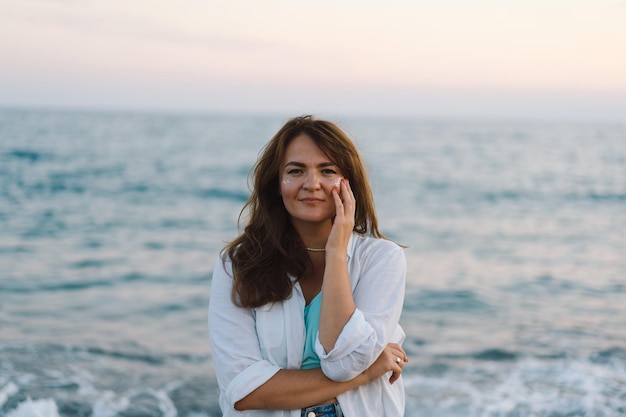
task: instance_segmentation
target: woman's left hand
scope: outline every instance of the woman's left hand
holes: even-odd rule
[[[386,346],[373,364],[364,372],[370,381],[374,380],[391,371],[391,374],[389,378],[389,383],[392,384],[399,379],[405,365],[408,361],[408,357],[402,347],[396,343],[389,343]]]
[[[339,190],[335,189],[331,191],[335,203],[336,211],[332,228],[326,244],[326,252],[331,253],[335,252],[342,253],[346,253],[349,240],[355,224],[356,201],[347,179],[342,179],[339,186]]]

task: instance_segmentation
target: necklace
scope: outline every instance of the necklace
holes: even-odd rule
[[[306,250],[312,252],[325,252],[325,248],[312,248],[306,247]]]

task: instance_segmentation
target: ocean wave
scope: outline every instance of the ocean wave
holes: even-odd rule
[[[195,194],[200,197],[206,199],[231,200],[239,202],[244,202],[248,200],[249,194],[242,192],[234,191],[226,189],[220,188],[210,188],[196,191]]]
[[[209,354],[168,353],[135,345],[114,347],[96,346],[65,346],[56,344],[0,346],[0,358],[9,372],[2,376],[6,382],[0,385],[0,399],[4,393],[4,403],[0,405],[0,413],[22,412],[35,406],[44,407],[44,403],[28,404],[28,397],[47,401],[46,410],[54,411],[49,402],[53,401],[60,415],[108,416],[113,415],[160,417],[168,415],[191,415],[220,416],[217,383],[210,369],[211,359]],[[620,347],[598,350],[586,358],[561,355],[541,358],[495,347],[456,355],[438,355],[409,362],[403,374],[407,395],[407,417],[476,415],[510,417],[525,415],[550,416],[587,415],[610,417],[621,415],[626,394],[626,348]],[[193,375],[182,372],[184,366],[197,372]],[[53,413],[43,417],[57,417]]]
[[[100,259],[86,258],[88,259],[83,259],[72,263],[71,266],[72,269],[99,269],[111,265],[118,263],[123,262],[123,259]]]
[[[461,312],[459,311],[471,312],[486,312],[490,311],[494,308],[474,291],[469,289],[445,290],[422,289],[405,297],[405,308],[411,311]]]
[[[56,402],[52,399],[48,398],[44,399],[31,400],[31,398],[27,398],[26,401],[19,403],[16,409],[10,411],[5,417],[60,417],[60,416]]]
[[[481,361],[491,361],[495,362],[514,361],[520,358],[520,354],[512,351],[499,348],[488,348],[480,351],[467,353],[455,354],[452,353],[436,355],[441,358],[452,359],[471,359]]]
[[[591,284],[570,279],[556,277],[551,274],[543,274],[524,280],[519,280],[512,284],[502,287],[502,289],[508,293],[515,294],[522,294],[525,296],[552,298],[569,294],[581,294],[590,297],[601,297],[609,294],[624,293],[626,290],[626,285],[620,282],[612,283],[611,282],[593,286]]]
[[[5,387],[0,387],[0,411],[6,402],[7,402],[8,398],[14,395],[19,392],[19,388],[14,383],[10,382],[9,383],[4,386]]]
[[[0,254],[30,254],[34,252],[33,248],[30,247],[25,245],[10,245],[6,246],[0,246]]]
[[[142,362],[153,365],[160,365],[166,362],[166,356],[153,353],[113,350],[97,347],[89,347],[79,350],[96,356],[105,356],[110,358],[127,360],[137,362]]]
[[[49,398],[44,398],[33,400],[29,397],[22,401],[17,403],[16,407],[8,410],[6,417],[50,417],[73,416],[108,417],[116,416],[133,417],[175,417],[179,415],[198,417],[216,417],[221,416],[221,412],[213,407],[213,411],[204,411],[178,408],[171,397],[172,393],[162,389],[145,388],[132,390],[119,394],[110,391],[100,392],[92,399],[77,401]]]
[[[27,283],[17,282],[3,284],[0,288],[3,292],[10,293],[28,293],[45,292],[78,291],[101,287],[109,287],[115,284],[109,280],[101,279],[103,280],[79,281],[68,281],[56,283],[38,282],[31,282]]]
[[[568,186],[562,185],[551,187],[531,187],[524,186],[514,187],[496,187],[492,189],[484,189],[477,185],[451,181],[427,179],[417,185],[418,192],[413,193],[416,202],[423,204],[426,200],[434,200],[438,201],[444,199],[461,205],[484,204],[490,205],[511,204],[527,204],[568,203],[591,203],[595,204],[620,203],[626,201],[626,184],[617,184],[611,189],[603,190],[604,184],[600,183],[587,185],[581,190],[571,191],[577,184],[572,184]]]
[[[124,416],[161,417],[181,415],[220,416],[217,398],[217,383],[206,366],[210,356],[185,353],[169,353],[152,350],[135,345],[115,347],[48,344],[16,344],[8,346],[0,346],[0,367],[3,371],[0,375],[0,415],[23,417],[37,415],[41,417],[76,416],[108,417],[117,415]]]
[[[102,287],[111,287],[117,285],[121,282],[130,282],[147,279],[147,275],[132,272],[120,276],[116,278],[83,280],[67,280],[59,282],[36,282],[38,281],[23,282],[19,281],[2,284],[2,291],[17,293],[55,292],[70,292],[86,290]],[[81,265],[83,261],[79,261],[78,266],[74,265],[80,269],[88,267],[88,265]]]
[[[150,179],[143,179],[129,180],[124,178],[124,169],[120,167],[104,167],[102,168],[78,168],[67,171],[58,171],[26,176],[15,172],[5,171],[1,177],[0,188],[3,198],[19,205],[24,201],[45,197],[54,199],[71,197],[78,199],[84,196],[105,198],[110,201],[116,201],[123,205],[129,204],[128,199],[132,199],[131,204],[141,201],[165,201],[195,198],[204,200],[232,201],[243,204],[249,198],[249,192],[217,187],[206,188],[189,184],[166,184]]]
[[[143,282],[153,284],[165,284],[174,282],[180,285],[191,285],[204,284],[208,282],[208,276],[201,274],[191,274],[183,276],[162,274],[164,275],[148,274],[135,271],[104,277],[100,275],[96,278],[92,278],[74,279],[66,278],[62,280],[49,276],[44,278],[25,280],[8,280],[4,282],[0,281],[0,291],[7,293],[23,293],[21,294],[44,292],[75,292],[99,288],[122,286],[129,283]],[[72,264],[77,270],[92,268],[99,269],[100,261],[96,260],[84,260]],[[102,261],[102,265],[106,265],[117,263],[117,260]]]
[[[474,359],[488,361],[513,361],[519,358],[519,354],[517,353],[502,349],[495,348],[493,349],[487,349],[476,353],[471,356]]]
[[[525,351],[519,351],[498,347],[490,347],[474,351],[454,353],[455,352],[439,353],[434,352],[433,357],[434,363],[446,363],[450,366],[458,361],[483,362],[515,362],[529,360],[545,361],[548,362],[569,359],[575,359],[566,351],[560,351],[556,350],[550,353],[545,353]],[[590,362],[597,363],[613,361],[620,361],[626,365],[626,356],[623,350],[617,348],[606,351],[593,352],[588,358]],[[585,360],[585,358],[580,358],[580,360]]]
[[[8,363],[12,358],[18,359],[17,363],[27,366],[32,366],[29,371],[39,371],[40,362],[45,362],[51,359],[57,360],[64,357],[85,360],[87,359],[92,362],[99,356],[133,362],[156,365],[161,365],[171,361],[195,364],[210,361],[210,354],[195,354],[183,352],[162,352],[131,342],[112,347],[72,344],[15,342],[13,343],[0,344],[0,354],[5,354],[4,358]],[[34,362],[22,362],[24,357],[29,357],[37,358]]]
[[[595,352],[590,355],[590,361],[594,363],[608,365],[619,363],[626,367],[626,347],[615,347],[607,349],[601,351]]]
[[[75,352],[84,352],[93,355],[134,362],[139,362],[152,365],[162,365],[172,360],[193,364],[206,363],[209,359],[209,355],[197,355],[185,353],[169,353],[165,354],[153,352],[139,347],[135,347],[131,349],[124,350],[120,349],[113,349],[98,347],[76,347],[71,349]]]
[[[592,201],[603,202],[626,202],[626,192],[622,193],[614,193],[608,192],[604,193],[590,192],[591,193],[584,194],[580,196],[573,196],[579,199]]]
[[[18,160],[26,161],[32,163],[36,163],[36,162],[53,160],[54,156],[53,154],[30,149],[21,148],[17,148],[8,151],[4,154],[3,158],[9,160],[13,159]]]
[[[169,302],[158,304],[154,304],[145,309],[141,310],[141,314],[149,317],[154,316],[161,316],[168,313],[177,312],[183,312],[192,310],[203,309],[207,304],[207,298],[199,295],[200,296],[192,296],[184,300],[180,300],[179,302]]]
[[[518,357],[514,360],[484,360],[475,358],[476,353],[464,357],[475,360],[460,361],[437,358],[432,366],[427,365],[417,368],[417,373],[406,370],[403,374],[407,396],[407,417],[419,417],[433,415],[459,417],[469,415],[495,417],[539,416],[548,417],[584,416],[607,417],[621,416],[625,414],[626,385],[625,360],[608,366],[582,358],[565,357],[554,359],[541,359],[534,357]]]

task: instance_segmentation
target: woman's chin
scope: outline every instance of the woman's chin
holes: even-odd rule
[[[303,215],[301,216],[292,216],[291,219],[292,223],[296,223],[312,225],[323,225],[327,223],[332,224],[332,216],[324,215]]]

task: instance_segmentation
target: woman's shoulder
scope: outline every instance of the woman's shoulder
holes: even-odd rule
[[[232,279],[232,260],[225,251],[221,251],[215,262],[212,275],[220,277],[226,276]]]

